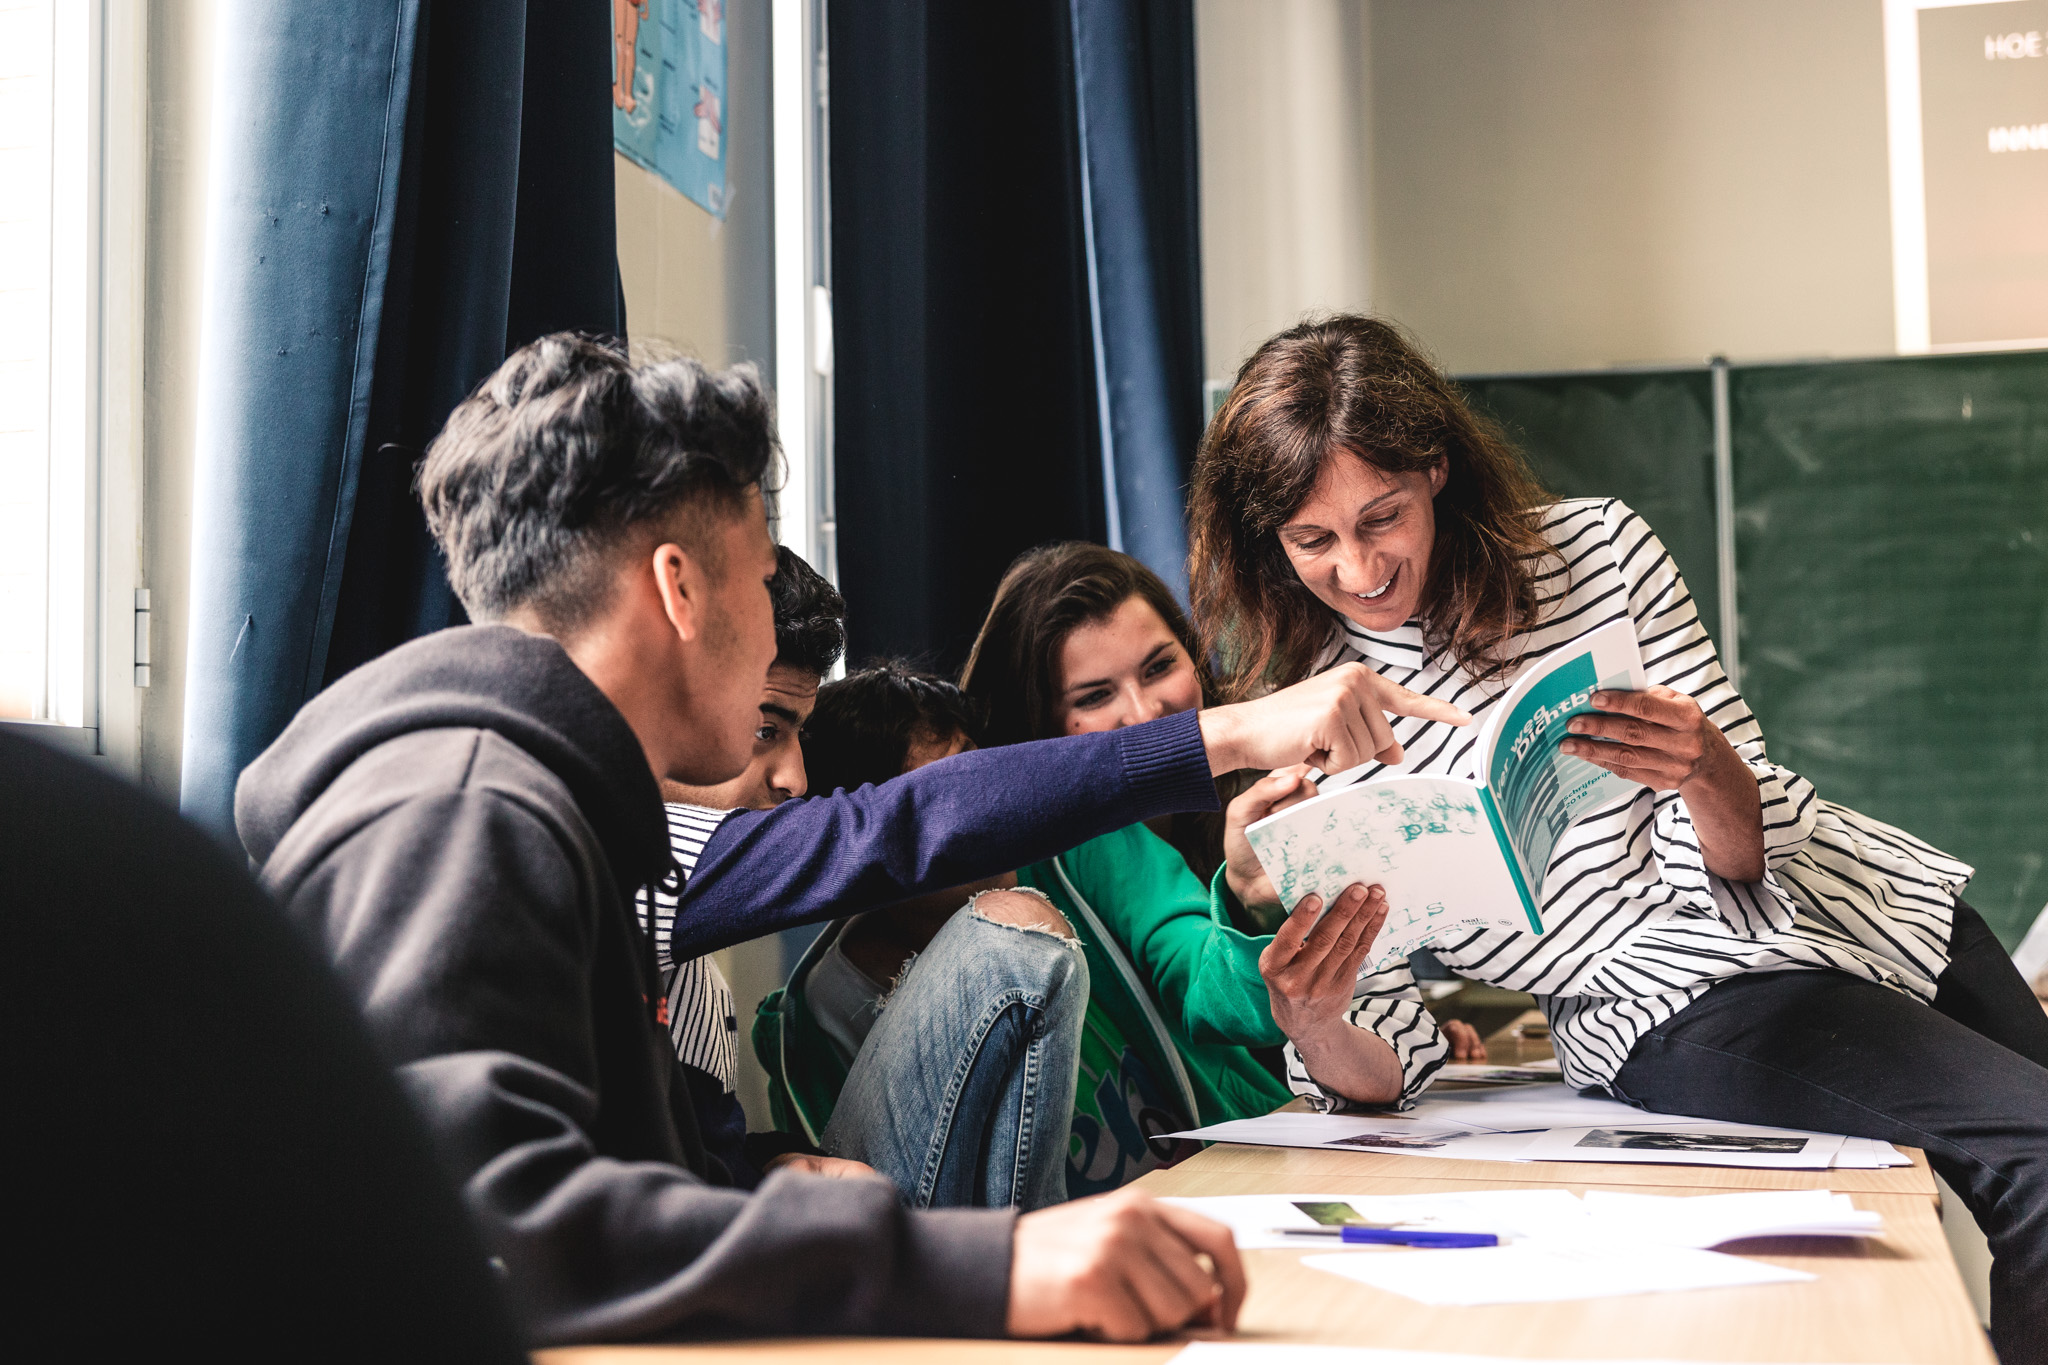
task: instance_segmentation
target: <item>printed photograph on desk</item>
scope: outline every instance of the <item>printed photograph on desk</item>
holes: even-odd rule
[[[1450,1142],[1472,1136],[1469,1130],[1452,1130],[1447,1132],[1426,1134],[1394,1132],[1367,1132],[1335,1139],[1325,1145],[1336,1147],[1352,1147],[1396,1152],[1439,1151]]]
[[[1806,1139],[1742,1134],[1721,1134],[1671,1130],[1595,1129],[1578,1140],[1577,1147],[1651,1151],[1794,1154],[1804,1150]]]
[[[1448,1063],[1437,1070],[1436,1079],[1439,1083],[1450,1082],[1473,1085],[1529,1085],[1558,1082],[1561,1073],[1559,1065],[1554,1059],[1540,1062],[1500,1065],[1484,1063]]]
[[[1676,1123],[1652,1123],[1550,1129],[1535,1136],[1522,1154],[1535,1161],[1626,1162],[1794,1169],[1828,1169],[1847,1140],[1842,1136],[1737,1124],[1683,1121]]]

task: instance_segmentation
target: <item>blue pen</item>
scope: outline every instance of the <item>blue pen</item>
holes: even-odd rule
[[[1402,1245],[1416,1247],[1442,1249],[1492,1247],[1499,1244],[1498,1235],[1487,1233],[1448,1232],[1343,1226],[1339,1227],[1296,1228],[1272,1229],[1275,1234],[1287,1236],[1335,1237],[1348,1244]]]

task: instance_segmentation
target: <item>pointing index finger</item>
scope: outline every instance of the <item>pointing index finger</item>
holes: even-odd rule
[[[1474,719],[1469,713],[1448,702],[1395,685],[1394,694],[1387,702],[1387,709],[1397,714],[1418,718],[1443,722],[1458,726],[1469,725]]]

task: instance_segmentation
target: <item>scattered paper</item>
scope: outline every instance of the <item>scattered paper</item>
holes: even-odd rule
[[[1877,1139],[1847,1137],[1831,1164],[1835,1169],[1879,1169],[1912,1165],[1911,1160],[1890,1143]]]
[[[1748,1125],[1704,1122],[1646,1125],[1632,1121],[1586,1128],[1556,1128],[1537,1135],[1523,1151],[1530,1160],[1614,1163],[1640,1162],[1782,1169],[1827,1169],[1845,1140],[1840,1136]]]
[[[1373,1115],[1331,1115],[1290,1112],[1221,1123],[1170,1135],[1181,1138],[1255,1145],[1419,1155],[1468,1160],[1515,1160],[1531,1138],[1529,1133],[1501,1133],[1397,1113]]]
[[[1311,1236],[1289,1235],[1351,1222],[1366,1226],[1416,1230],[1493,1233],[1505,1243],[1537,1242],[1618,1247],[1627,1244],[1704,1249],[1732,1241],[1761,1237],[1800,1236],[1866,1237],[1883,1235],[1882,1215],[1857,1208],[1849,1196],[1825,1190],[1754,1191],[1692,1196],[1658,1196],[1600,1190],[1589,1191],[1583,1199],[1564,1189],[1538,1187],[1406,1195],[1274,1194],[1167,1198],[1163,1200],[1230,1226],[1240,1248],[1318,1250],[1321,1243]]]
[[[1864,1237],[1883,1235],[1883,1218],[1879,1212],[1857,1209],[1849,1196],[1825,1190],[1757,1191],[1695,1196],[1656,1196],[1596,1189],[1587,1191],[1582,1205],[1590,1225],[1599,1228],[1601,1237],[1703,1249],[1750,1238],[1798,1236]]]
[[[1448,1063],[1438,1070],[1434,1079],[1469,1084],[1502,1085],[1518,1085],[1557,1082],[1561,1066],[1553,1059],[1524,1064]]]
[[[1640,1125],[1697,1122],[1684,1116],[1650,1113],[1611,1099],[1582,1095],[1561,1083],[1455,1092],[1428,1092],[1406,1113],[1417,1119],[1493,1131],[1519,1131],[1625,1122]]]
[[[1586,1217],[1580,1199],[1565,1189],[1539,1188],[1404,1195],[1285,1194],[1163,1198],[1161,1202],[1177,1205],[1230,1226],[1240,1249],[1282,1248],[1309,1251],[1319,1250],[1316,1240],[1286,1234],[1285,1229],[1311,1230],[1354,1221],[1363,1224],[1408,1229],[1492,1233],[1505,1239],[1544,1236],[1571,1237]],[[1331,1250],[1342,1244],[1327,1240]]]
[[[1428,1093],[1409,1110],[1362,1114],[1279,1113],[1188,1130],[1171,1136],[1212,1142],[1418,1155],[1457,1160],[1625,1162],[1801,1169],[1851,1168],[1874,1169],[1911,1163],[1888,1142],[1650,1112],[1609,1099],[1579,1094],[1559,1082]]]
[[[1811,1274],[1710,1251],[1640,1244],[1612,1247],[1534,1242],[1488,1248],[1428,1251],[1351,1252],[1304,1257],[1303,1265],[1438,1307],[1547,1302],[1814,1280]]]
[[[1172,1358],[1166,1365],[1681,1365],[1667,1360],[1602,1358],[1598,1361],[1545,1359],[1539,1363],[1517,1358],[1390,1349],[1249,1342],[1193,1342]],[[1682,1365],[1702,1365],[1702,1362],[1686,1362]]]

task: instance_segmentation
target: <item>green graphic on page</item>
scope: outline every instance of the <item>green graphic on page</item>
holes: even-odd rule
[[[1599,689],[1640,690],[1647,686],[1631,624],[1625,618],[1589,632],[1526,668],[1495,706],[1480,731],[1478,779],[1447,775],[1411,775],[1388,769],[1360,782],[1343,773],[1326,780],[1321,795],[1248,827],[1251,844],[1287,907],[1314,893],[1328,906],[1351,883],[1381,884],[1389,900],[1389,915],[1374,946],[1371,969],[1380,971],[1424,944],[1481,928],[1543,933],[1539,904],[1544,871],[1565,830],[1592,811],[1642,791],[1638,785],[1561,751],[1570,718],[1591,709],[1591,695]]]

